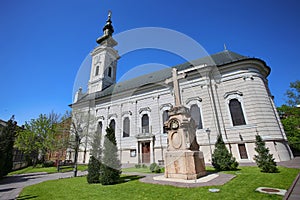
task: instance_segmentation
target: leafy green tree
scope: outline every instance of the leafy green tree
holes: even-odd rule
[[[261,170],[263,172],[270,173],[274,173],[278,172],[278,170],[276,162],[274,160],[273,155],[269,153],[269,149],[265,146],[265,142],[262,139],[260,135],[256,135],[256,139],[255,146],[256,144],[255,151],[259,154],[254,156],[254,160],[256,161],[257,165]]]
[[[214,152],[212,156],[212,164],[214,168],[218,171],[235,170],[237,169],[238,165],[238,163],[231,153],[230,153],[226,147],[221,135],[218,135],[217,140],[215,144],[215,147]]]
[[[40,114],[38,119],[33,119],[29,122],[25,122],[25,124],[24,129],[19,131],[17,137],[15,145],[21,150],[31,155],[33,159],[33,165],[35,166],[37,163],[38,156],[40,153],[41,157],[41,161],[44,162],[47,151],[53,149],[55,145],[55,141],[56,125],[52,120],[50,115],[48,116],[44,114]]]
[[[16,134],[17,128],[17,124],[14,120],[14,116],[12,116],[10,120],[9,119],[5,126],[0,128],[0,177],[2,177],[6,175],[12,170],[13,164],[13,151],[14,139]]]
[[[300,108],[287,106],[288,105],[282,105],[281,107],[277,108],[281,116],[281,121],[283,125],[289,144],[292,149],[300,152]]]
[[[288,99],[286,100],[287,105],[282,105],[281,107],[277,108],[280,115],[281,121],[283,125],[289,144],[292,149],[292,150],[300,152],[300,99],[300,81],[298,80],[290,83],[290,88],[287,90],[286,95]]]
[[[290,89],[287,90],[286,95],[288,98],[287,102],[289,106],[296,107],[299,105],[300,105],[300,80],[296,80],[295,82],[291,82],[290,85]]]
[[[93,156],[91,156],[89,160],[88,169],[87,182],[90,184],[95,183],[99,183],[100,181],[100,166],[101,164],[99,160]]]
[[[110,127],[109,127],[107,128],[106,129],[106,135],[104,139],[104,142],[103,157],[100,171],[101,173],[100,182],[104,185],[109,185],[117,183],[119,180],[121,172],[121,166],[120,161],[118,158],[118,152],[115,135],[114,129]]]

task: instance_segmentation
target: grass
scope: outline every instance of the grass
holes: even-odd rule
[[[292,169],[279,167],[280,173],[271,174],[261,173],[259,168],[255,167],[240,167],[240,170],[236,171],[230,171],[225,173],[235,174],[236,178],[222,186],[190,188],[179,188],[171,186],[167,186],[142,183],[137,180],[140,177],[129,176],[124,176],[123,179],[127,178],[131,178],[131,181],[114,185],[107,186],[103,186],[100,184],[88,184],[85,177],[81,177],[49,181],[34,185],[24,188],[18,200],[31,198],[40,199],[123,199],[157,199],[155,200],[164,199],[220,199],[224,200],[231,199],[282,199],[282,196],[263,194],[255,191],[256,188],[262,186],[279,188],[284,189],[288,189],[296,176],[300,171],[300,169]],[[220,188],[220,193],[211,193],[207,190],[210,188]]]
[[[143,167],[139,168],[131,167],[133,168],[122,168],[122,172],[126,173],[127,172],[131,172],[146,173],[151,173],[150,169],[148,167],[146,168],[141,168]]]
[[[22,169],[11,172],[7,175],[23,174],[28,173],[42,172],[51,173],[57,173],[57,168],[55,167],[43,167],[40,165],[38,165],[35,167],[30,166]],[[79,171],[83,171],[87,169],[87,165],[78,165],[78,169]],[[62,169],[61,172],[73,171],[73,168],[65,168],[67,169]]]

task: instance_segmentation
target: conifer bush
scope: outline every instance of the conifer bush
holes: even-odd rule
[[[118,158],[118,151],[116,143],[115,133],[113,128],[109,127],[106,130],[106,135],[104,139],[103,152],[102,165],[101,163],[100,173],[101,171],[100,183],[104,185],[109,185],[117,183],[119,180],[121,172],[121,164],[119,159]]]
[[[155,163],[151,163],[153,164],[150,164],[149,168],[152,173],[155,172],[155,169],[158,165]]]
[[[218,171],[236,170],[238,166],[238,163],[231,153],[230,153],[226,147],[221,135],[218,135],[217,140],[215,144],[215,147],[214,152],[212,156],[212,164],[214,168]]]
[[[100,165],[101,165],[100,161],[93,156],[91,156],[89,160],[88,166],[88,170],[87,181],[89,184],[98,183],[100,182]]]
[[[262,172],[271,173],[277,173],[278,171],[277,165],[275,161],[274,160],[273,155],[269,153],[269,149],[265,146],[265,142],[262,139],[260,135],[256,135],[255,150],[258,154],[254,156],[254,160],[255,160],[257,165],[261,170]]]

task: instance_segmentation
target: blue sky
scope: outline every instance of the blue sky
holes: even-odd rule
[[[261,58],[272,68],[269,78],[269,85],[272,93],[275,97],[275,102],[278,107],[285,102],[284,92],[288,89],[290,82],[299,79],[300,65],[299,53],[300,43],[300,3],[296,0],[275,1],[267,0],[241,1],[229,1],[175,0],[171,1],[153,0],[112,0],[108,1],[100,0],[3,0],[0,7],[0,61],[1,65],[0,80],[1,87],[0,110],[0,119],[7,120],[14,114],[19,125],[36,117],[41,113],[48,113],[52,111],[59,113],[64,113],[72,101],[72,91],[76,74],[82,62],[88,54],[96,45],[95,39],[102,35],[102,28],[107,17],[107,11],[112,10],[113,14],[112,19],[116,34],[131,29],[141,27],[164,27],[184,33],[198,42],[211,54],[222,51],[224,42],[228,49],[246,56]],[[132,52],[122,57],[118,66],[118,78],[133,67],[146,63],[161,63],[165,65],[173,65],[178,64],[178,59],[167,54],[157,51],[151,51],[151,57],[147,51]]]

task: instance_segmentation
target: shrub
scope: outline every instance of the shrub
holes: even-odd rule
[[[89,161],[88,168],[87,182],[91,184],[92,183],[98,183],[100,182],[99,177],[100,179],[100,166],[101,164],[99,160],[98,160],[93,156],[92,155]]]
[[[109,127],[106,130],[106,135],[104,139],[103,152],[103,158],[100,170],[101,175],[100,180],[100,182],[104,185],[109,185],[117,183],[119,180],[121,172],[121,164],[119,159],[118,158],[118,151],[116,143],[115,133],[113,128]]]
[[[42,165],[42,167],[53,167],[54,165],[54,161],[48,160],[49,161],[44,161]]]
[[[90,184],[94,183],[98,183],[100,182],[99,177],[100,179],[100,166],[101,164],[99,160],[98,160],[93,156],[91,156],[90,160],[89,158],[88,169],[87,182]]]
[[[148,168],[147,165],[143,164],[142,165],[141,167],[144,168]]]
[[[212,156],[212,164],[214,168],[218,171],[235,170],[237,169],[238,165],[235,158],[233,156],[228,150],[226,147],[221,135],[218,135],[217,140],[215,146],[214,152]]]
[[[270,173],[274,173],[278,172],[278,170],[276,162],[274,160],[273,155],[269,153],[269,149],[265,146],[265,142],[262,140],[261,136],[257,135],[256,136],[256,140],[255,145],[256,145],[255,149],[257,152],[259,154],[254,156],[254,160],[256,161],[257,165],[261,170],[263,172]]]
[[[160,166],[157,165],[154,169],[154,172],[157,173],[161,173],[161,169]]]
[[[136,164],[135,167],[136,168],[141,168],[141,165],[140,164]]]
[[[6,126],[0,126],[0,178],[6,175],[12,170],[13,164],[13,153],[14,139],[16,135],[17,125],[18,124],[14,121],[14,117],[13,115],[9,121],[8,121]]]
[[[152,173],[155,172],[155,169],[158,165],[156,163],[152,163],[149,168]]]

